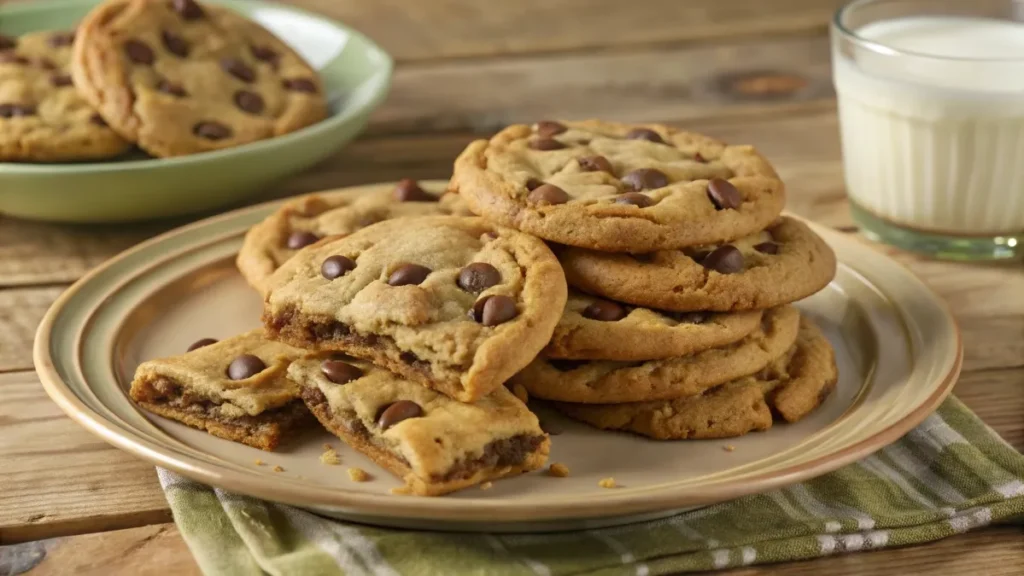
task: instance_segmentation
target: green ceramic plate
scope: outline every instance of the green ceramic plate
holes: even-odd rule
[[[52,164],[0,163],[0,213],[24,218],[69,222],[108,222],[142,220],[196,213],[236,204],[266,189],[269,185],[326,158],[359,133],[367,122],[369,113],[387,96],[393,63],[387,54],[365,36],[341,24],[296,8],[251,0],[209,0],[232,8],[255,20],[287,42],[320,71],[327,88],[331,114],[325,121],[291,134],[230,149],[168,159],[154,159],[138,154],[106,162]],[[20,3],[0,7],[0,34],[16,35],[37,30],[72,28],[98,0],[59,0],[43,2]]]

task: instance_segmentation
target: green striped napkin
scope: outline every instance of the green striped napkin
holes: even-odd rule
[[[653,575],[795,560],[932,541],[1000,521],[1024,518],[1024,459],[952,396],[932,415],[902,439],[871,456],[828,475],[798,485],[689,512],[666,519],[606,529],[537,535],[451,534],[376,528],[326,519],[299,509],[232,494],[189,481],[165,470],[157,470],[177,524],[204,573],[211,576],[258,575],[465,575]]]

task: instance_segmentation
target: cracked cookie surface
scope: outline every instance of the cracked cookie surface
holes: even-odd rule
[[[559,252],[568,282],[578,289],[619,301],[666,310],[687,311],[697,310],[736,311],[768,308],[795,301],[811,295],[828,285],[836,273],[836,258],[830,247],[804,223],[791,217],[782,217],[765,230],[720,246],[705,246],[640,255],[613,254],[568,247]]]
[[[635,253],[728,241],[762,229],[781,213],[785,200],[784,186],[769,163],[750,146],[729,146],[705,136],[658,125],[630,125],[592,120],[577,122],[541,122],[534,126],[512,125],[490,139],[472,142],[456,159],[451,187],[464,196],[475,213],[553,242],[591,249]]]
[[[820,405],[834,391],[838,378],[833,349],[818,327],[809,319],[801,318],[798,336],[794,347],[759,373],[729,382],[711,389],[700,395],[665,401],[631,403],[614,405],[598,405],[555,403],[556,409],[572,418],[603,429],[627,431],[657,439],[701,439],[733,437],[770,428],[773,423],[773,412],[789,423],[799,421]]]
[[[299,388],[285,377],[285,372],[291,362],[306,352],[278,342],[267,340],[259,329],[217,342],[209,340],[198,342],[183,355],[145,361],[137,369],[128,395],[145,410],[208,432],[213,435],[267,450],[273,450],[288,432],[311,420],[299,397]]]
[[[515,375],[511,382],[525,387],[531,396],[556,401],[592,404],[608,404],[662,400],[698,395],[715,386],[759,371],[786,352],[796,339],[800,314],[793,306],[783,306],[765,311],[760,326],[749,335],[735,343],[686,356],[657,360],[633,362],[566,360],[539,358]]]
[[[545,464],[551,442],[540,427],[537,417],[507,389],[500,387],[491,394],[473,403],[460,402],[364,361],[326,353],[297,360],[288,369],[289,378],[300,385],[306,405],[326,428],[403,480],[414,493],[421,495],[439,495],[484,482],[540,468]]]
[[[347,235],[371,224],[399,217],[429,215],[471,215],[464,203],[457,195],[444,193],[445,184],[420,184],[410,180],[404,180],[396,184],[373,185],[325,191],[304,195],[286,202],[272,214],[249,230],[236,261],[238,268],[251,286],[264,293],[271,274],[300,249],[323,238]]]
[[[292,132],[325,119],[327,111],[322,84],[315,70],[292,49],[261,26],[224,6],[200,4],[192,0],[157,2],[146,0],[109,0],[91,10],[79,27],[71,66],[75,85],[112,128],[154,156],[169,157],[227,148]]]
[[[75,88],[70,75],[71,47],[75,33],[67,31],[48,31],[28,34],[16,38],[0,36],[0,161],[54,162],[109,159],[130,150],[131,145],[110,128]]]
[[[375,363],[409,379],[463,401],[474,401],[492,392],[535,357],[548,342],[564,306],[567,292],[564,276],[556,258],[541,240],[508,228],[498,227],[478,217],[429,216],[395,219],[371,225],[348,236],[308,247],[283,264],[270,279],[262,318],[270,336],[303,348],[340,351]]]
[[[623,304],[570,290],[565,310],[544,353],[548,358],[623,360],[647,360],[681,356],[732,343],[750,334],[759,326],[762,315],[761,311],[730,313],[691,312],[677,313]]]

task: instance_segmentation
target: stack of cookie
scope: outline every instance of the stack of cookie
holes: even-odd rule
[[[512,379],[536,397],[554,401],[557,408],[571,417],[602,428],[627,430],[659,439],[730,437],[771,427],[774,413],[791,422],[804,417],[828,395],[837,380],[833,351],[816,326],[789,304],[825,288],[835,273],[835,257],[827,245],[801,221],[782,215],[785,188],[770,164],[750,146],[728,146],[704,136],[655,125],[636,126],[590,121],[510,126],[489,140],[472,143],[456,161],[451,186],[476,213],[554,243],[571,288],[567,307],[545,352]]]
[[[262,27],[228,8],[185,0],[158,2],[150,0],[109,0],[92,9],[75,31],[37,32],[17,38],[0,36],[0,161],[52,162],[114,158],[135,145],[155,157],[169,157],[227,148],[295,131],[326,118],[327,110],[320,79],[314,69],[283,42]]]

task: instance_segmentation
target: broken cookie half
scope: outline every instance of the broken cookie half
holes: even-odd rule
[[[550,449],[550,440],[540,427],[537,417],[505,387],[473,403],[462,403],[364,361],[341,355],[326,355],[306,357],[291,364],[287,374],[301,389],[301,396],[310,410],[325,427],[352,447],[402,479],[411,493],[424,496],[436,496],[485,482],[538,469],[544,466]]]
[[[152,360],[142,363],[136,371],[130,390],[130,397],[145,410],[207,432],[216,436],[265,450],[274,450],[288,433],[314,421],[299,396],[299,388],[287,378],[285,372],[291,362],[303,355],[304,351],[264,338],[261,330],[256,330],[220,341],[199,341],[184,355]]]

